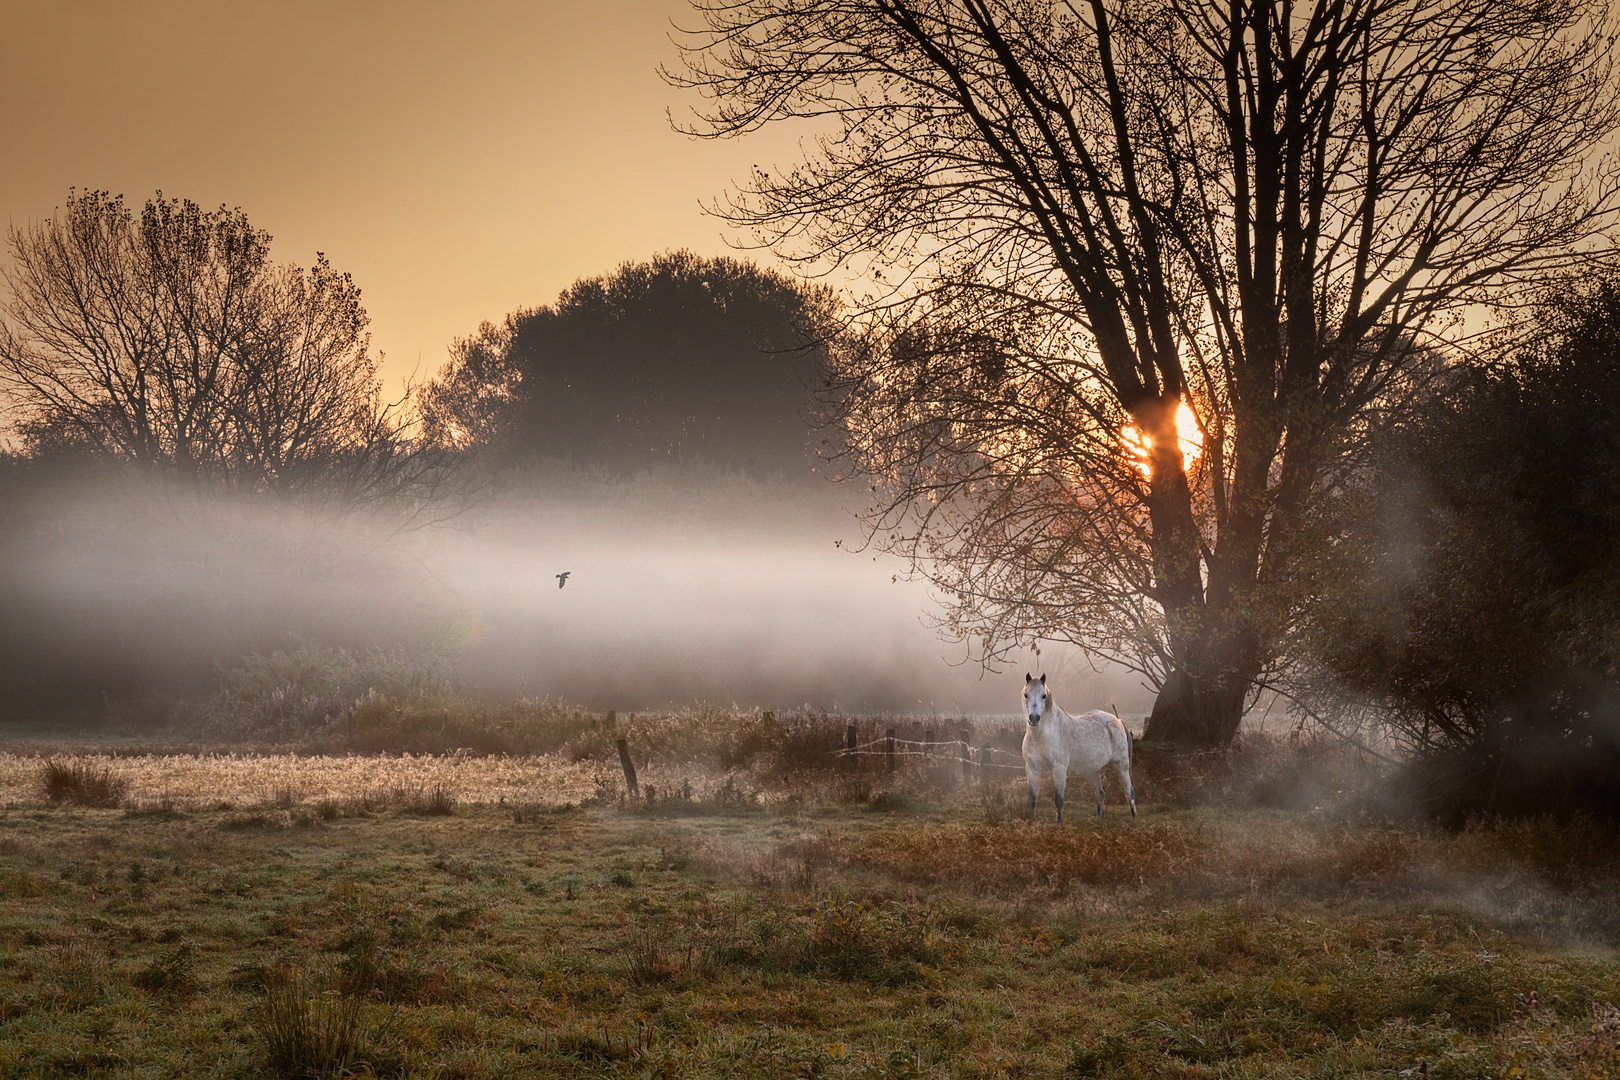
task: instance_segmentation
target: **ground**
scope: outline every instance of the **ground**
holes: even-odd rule
[[[479,784],[470,765],[406,759],[415,780],[383,786],[376,776],[391,758],[351,758],[361,782],[314,789],[270,782],[208,799],[124,795],[108,809],[14,791],[0,816],[0,1076],[559,1075],[923,1077],[1216,1076],[1620,1076],[1620,910],[1612,833],[1593,823],[1491,825],[1455,834],[1338,811],[1158,803],[1139,780],[1143,814],[1132,820],[1111,785],[1109,816],[1054,824],[1048,796],[1035,823],[1021,818],[1017,778],[965,786],[951,773],[885,784],[828,774],[803,783],[752,789],[741,772],[681,791],[672,769],[650,805],[599,783],[583,798],[525,798],[522,785]],[[41,757],[0,761],[0,781],[44,768]],[[531,766],[511,759],[477,759],[508,778]],[[312,766],[257,758],[265,773]],[[164,758],[119,759],[157,772]],[[536,777],[567,769],[535,759]]]

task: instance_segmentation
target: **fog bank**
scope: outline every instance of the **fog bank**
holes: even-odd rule
[[[811,707],[864,712],[1014,713],[1025,667],[992,674],[969,662],[965,645],[942,640],[924,614],[936,610],[923,583],[895,579],[905,568],[897,559],[847,550],[860,540],[860,525],[841,508],[845,488],[799,484],[778,487],[734,478],[682,484],[644,476],[636,481],[507,501],[436,553],[443,579],[474,617],[472,638],[456,659],[456,672],[468,688],[490,695],[549,694],[603,708],[646,708],[698,701],[746,707]],[[1073,708],[1107,707],[1111,699],[1128,711],[1149,705],[1129,673],[1096,674],[1075,650],[1051,647],[1017,656],[1015,663],[1047,671],[1061,700]],[[570,573],[561,589],[554,575]]]
[[[10,712],[46,719],[62,710],[204,692],[246,653],[295,648],[300,639],[358,650],[381,648],[405,652],[446,671],[463,692],[491,698],[548,697],[599,709],[637,710],[704,703],[725,707],[957,714],[1014,714],[1024,671],[1046,671],[1059,702],[1072,710],[1117,706],[1125,713],[1144,713],[1152,703],[1135,676],[1116,670],[1098,674],[1072,648],[1022,652],[1000,673],[987,673],[926,622],[935,607],[922,583],[895,579],[905,568],[895,559],[852,552],[862,530],[843,507],[849,488],[813,480],[771,482],[691,467],[624,478],[555,463],[503,481],[453,527],[391,533],[379,522],[335,521],[282,506],[140,491],[125,481],[12,473],[0,592],[9,614],[0,669]]]

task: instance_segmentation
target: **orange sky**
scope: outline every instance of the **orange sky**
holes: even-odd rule
[[[699,210],[753,162],[771,164],[798,156],[792,139],[772,133],[743,143],[694,142],[670,131],[665,109],[686,110],[693,100],[659,80],[656,65],[677,63],[670,20],[692,23],[685,0],[434,0],[3,0],[0,4],[0,212],[16,226],[48,216],[72,187],[110,189],[137,206],[157,189],[204,204],[238,206],[275,237],[274,257],[308,266],[319,249],[359,282],[392,382],[418,365],[428,375],[442,363],[450,340],[519,307],[551,302],[568,283],[674,247],[724,254],[723,224]]]

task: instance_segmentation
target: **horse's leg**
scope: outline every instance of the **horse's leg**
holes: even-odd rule
[[[1104,787],[1100,767],[1093,775],[1093,779],[1096,791],[1097,801],[1097,811],[1099,819],[1104,816]]]
[[[1037,802],[1038,776],[1037,769],[1026,761],[1026,773],[1028,781],[1029,800],[1028,805],[1028,819],[1033,821]]]
[[[1132,816],[1138,816],[1134,797],[1134,792],[1130,774],[1129,761],[1121,761],[1116,763],[1116,769],[1120,778],[1130,806]]]
[[[1064,795],[1066,785],[1066,766],[1059,763],[1053,763],[1053,774],[1058,824],[1062,825],[1063,817]]]

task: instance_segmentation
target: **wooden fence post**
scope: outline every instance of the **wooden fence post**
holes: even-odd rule
[[[886,730],[886,774],[892,777],[895,767],[895,729],[890,728]]]
[[[632,797],[639,797],[639,790],[635,770],[628,750],[626,738],[621,738],[615,741],[625,777]]]
[[[844,765],[844,772],[858,772],[858,761],[856,757],[857,737],[857,725],[852,723],[847,726],[846,737],[846,755]]]
[[[972,778],[971,768],[972,764],[971,731],[963,728],[959,733],[959,740],[961,751],[961,778],[964,786],[970,785]]]

